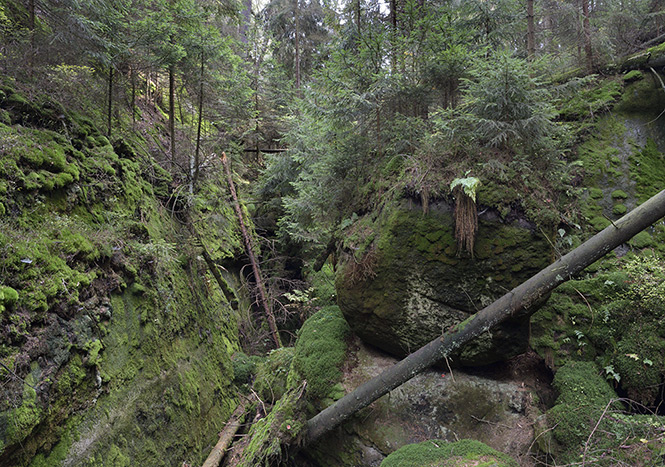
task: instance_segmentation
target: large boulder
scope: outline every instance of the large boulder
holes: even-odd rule
[[[398,357],[407,355],[453,327],[527,279],[549,264],[552,259],[550,243],[534,225],[513,211],[502,217],[497,210],[487,209],[479,213],[479,227],[473,255],[459,253],[454,236],[453,208],[445,202],[432,203],[426,215],[420,207],[405,202],[383,212],[368,230],[373,232],[363,257],[348,255],[341,261],[336,280],[338,303],[352,329],[362,340]],[[465,346],[461,353],[453,357],[454,364],[481,365],[505,359],[523,352],[528,344],[528,317],[522,316],[507,322]]]
[[[541,360],[532,352],[481,371],[464,369],[444,370],[428,369],[363,409],[306,450],[322,466],[379,466],[385,457],[406,445],[434,439],[450,442],[465,438],[473,439],[516,458],[523,456],[534,442],[534,428],[536,420],[541,414],[539,404],[553,401],[553,393],[547,386],[551,379]],[[356,341],[351,341],[349,347],[353,349],[345,367],[342,384],[347,393],[394,365],[398,360]],[[445,462],[440,465],[459,465]],[[431,465],[425,461],[418,465]]]

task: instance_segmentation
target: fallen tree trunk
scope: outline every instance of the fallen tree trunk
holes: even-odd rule
[[[218,467],[224,455],[229,448],[234,437],[241,425],[243,420],[246,415],[245,404],[241,403],[237,407],[231,416],[224,429],[220,434],[220,438],[205,461],[202,467]]]
[[[235,210],[245,245],[247,254],[250,260],[257,288],[259,301],[264,311],[276,349],[282,347],[281,341],[273,312],[268,302],[266,290],[258,262],[254,254],[254,249],[251,238],[245,225],[244,218],[233,180],[228,159],[225,153],[222,153],[221,161],[223,165],[229,187],[233,200]]]
[[[517,315],[532,312],[531,306],[543,299],[555,288],[606,254],[655,222],[665,216],[665,190],[664,190],[534,276],[471,317],[451,331],[421,348],[376,377],[365,383],[312,418],[307,423],[306,443],[312,442],[341,423],[356,412],[405,382],[471,340],[488,331],[503,321]]]

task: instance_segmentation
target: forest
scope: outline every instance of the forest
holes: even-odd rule
[[[11,467],[90,466],[323,466],[499,466],[665,466],[665,4],[660,0],[91,0],[0,0],[0,465]]]

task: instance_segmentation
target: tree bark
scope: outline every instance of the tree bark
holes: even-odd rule
[[[108,96],[107,119],[107,137],[111,138],[112,128],[112,105],[113,99],[112,101],[113,93],[113,65],[109,65],[108,84]]]
[[[534,12],[534,0],[527,0],[527,56],[529,60],[533,60],[535,57],[535,35]]]
[[[193,166],[191,172],[191,182],[190,191],[192,194],[199,178],[200,156],[201,133],[203,109],[204,89],[204,55],[202,50],[201,54],[200,73],[200,84],[199,95],[198,116],[196,143],[193,161]]]
[[[129,69],[131,81],[131,102],[132,122],[134,126],[136,122],[136,69],[132,66],[130,66],[130,71]]]
[[[244,404],[239,404],[231,416],[224,429],[220,434],[220,437],[218,442],[212,450],[202,467],[218,467],[225,453],[228,449],[234,437],[241,425],[246,414]]]
[[[233,181],[227,156],[223,153],[221,159],[226,174],[227,180],[232,196],[234,202],[234,206],[247,252],[254,274],[260,301],[265,313],[269,326],[273,340],[277,348],[281,348],[282,346],[275,320],[274,315],[268,303],[266,291],[258,263],[255,256],[251,238],[244,223],[244,219]]]
[[[299,0],[294,0],[294,11],[295,33],[295,71],[296,89],[299,96],[300,96],[301,84],[301,61],[300,38],[300,23]]]
[[[312,442],[341,423],[353,414],[400,385],[460,347],[507,319],[535,311],[532,306],[544,298],[555,288],[606,254],[655,222],[665,216],[665,189],[658,194],[537,274],[464,322],[459,324],[454,330],[438,338],[421,348],[378,376],[365,383],[315,416],[307,422],[306,442]]]
[[[174,165],[176,156],[175,143],[175,66],[169,66],[169,123],[170,149],[171,161]]]
[[[591,32],[589,14],[589,5],[588,0],[581,0],[582,5],[582,9],[583,21],[582,20],[583,34],[584,48],[586,57],[587,67],[588,72],[592,73],[594,69],[594,63],[591,40]]]

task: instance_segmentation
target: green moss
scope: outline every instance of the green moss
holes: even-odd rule
[[[261,362],[262,358],[253,356],[251,357],[242,352],[236,352],[232,358],[232,362],[234,378],[233,379],[234,383],[238,385],[244,385],[250,383],[254,378],[257,365]]]
[[[18,292],[14,289],[10,287],[6,286],[0,286],[0,305],[8,308],[14,305],[18,301],[19,297]]]
[[[287,387],[287,377],[294,355],[294,348],[285,347],[271,351],[266,359],[258,365],[254,385],[254,389],[258,393],[262,400],[273,403],[285,394]]]
[[[85,364],[88,366],[93,367],[97,366],[99,363],[101,358],[100,353],[103,348],[101,341],[97,339],[85,343],[84,348],[87,352],[87,356]]]
[[[593,218],[589,221],[589,222],[595,231],[600,231],[604,229],[611,224],[611,221],[604,217],[598,216]]]
[[[644,148],[634,153],[630,158],[631,165],[630,170],[631,175],[637,183],[636,188],[637,196],[639,201],[643,202],[661,191],[663,186],[665,186],[665,165],[663,156],[659,150],[654,140],[649,138]]]
[[[590,188],[589,189],[589,196],[593,199],[602,199],[604,195],[602,189],[594,187]]]
[[[344,360],[347,348],[346,339],[350,331],[349,327],[338,306],[327,306],[306,320],[298,334],[293,361],[294,370],[307,381],[307,397],[313,401],[320,400],[328,395],[334,385],[341,377],[340,367]],[[293,386],[293,375],[290,376],[289,386]]]
[[[558,369],[554,379],[554,387],[560,392],[555,405],[547,413],[548,424],[553,428],[554,437],[560,446],[560,452],[564,459],[572,459],[581,443],[586,440],[591,430],[610,401],[616,399],[616,395],[602,376],[600,376],[598,368],[591,362],[571,362]]]
[[[465,439],[452,443],[440,440],[430,440],[420,443],[406,445],[398,449],[383,460],[380,467],[415,467],[443,465],[450,466],[476,465],[474,466],[517,467],[517,462],[506,454],[497,451],[478,441]]]
[[[23,396],[21,401],[18,406],[6,413],[0,414],[0,425],[5,427],[4,432],[0,432],[0,442],[5,445],[9,446],[20,442],[29,436],[33,429],[37,426],[44,416],[44,413],[37,397],[37,393],[33,385],[38,382],[34,374],[36,365],[32,364],[33,371],[26,377],[26,383],[23,388]]]
[[[624,199],[628,198],[628,195],[622,190],[615,190],[611,193],[611,197],[614,199]]]
[[[624,83],[625,82],[630,82],[639,80],[643,79],[643,75],[641,71],[639,70],[632,70],[628,72],[623,76]]]
[[[75,416],[68,419],[65,423],[63,433],[56,445],[52,448],[48,454],[41,453],[34,457],[28,467],[49,467],[60,466],[65,460],[67,458],[68,452],[72,444],[78,436],[76,428],[80,422],[80,416]]]
[[[616,204],[613,206],[612,213],[615,215],[619,216],[625,214],[627,211],[627,207],[623,204]]]
[[[634,236],[628,243],[633,247],[639,249],[650,247],[655,243],[652,236],[648,231],[642,231]]]
[[[35,104],[12,92],[9,101],[16,104],[10,114],[15,126],[0,125],[3,150],[0,160],[0,199],[3,210],[12,214],[0,217],[0,268],[3,272],[0,305],[13,307],[11,313],[2,313],[3,342],[0,348],[2,361],[11,368],[22,351],[47,365],[40,375],[29,375],[25,381],[41,389],[21,388],[12,394],[11,384],[4,387],[10,396],[0,408],[0,450],[7,465],[58,465],[66,458],[76,465],[154,465],[176,459],[201,464],[236,403],[229,355],[238,350],[236,317],[207,271],[196,267],[198,251],[186,230],[171,218],[155,195],[157,187],[166,201],[170,195],[170,176],[139,148],[119,157],[89,119],[75,115],[52,121],[53,112],[64,112],[52,103]],[[215,250],[231,258],[242,243],[223,189],[215,180],[202,181],[202,192],[209,194],[189,210]],[[139,221],[146,229],[140,236],[128,235],[130,223]],[[76,426],[64,424],[77,411]],[[127,292],[127,284],[133,284],[140,275],[141,283]],[[42,407],[42,392],[49,404],[48,411]],[[132,136],[131,146],[138,147],[139,136]],[[67,135],[56,133],[67,128]]]
[[[628,397],[647,406],[655,406],[659,391],[659,386],[665,373],[665,343],[661,337],[662,327],[649,323],[635,323],[628,328],[622,340],[618,343],[616,352],[612,360],[615,370],[621,377],[621,387],[628,393]]]
[[[618,111],[623,112],[646,114],[659,114],[665,106],[665,99],[660,82],[654,75],[650,74],[645,79],[637,80],[627,83],[620,101],[614,109]]]
[[[582,120],[586,118],[592,118],[599,113],[609,110],[612,106],[621,96],[622,85],[619,81],[613,78],[608,78],[601,81],[591,83],[574,93],[573,97],[561,105],[560,116],[566,120]]]

